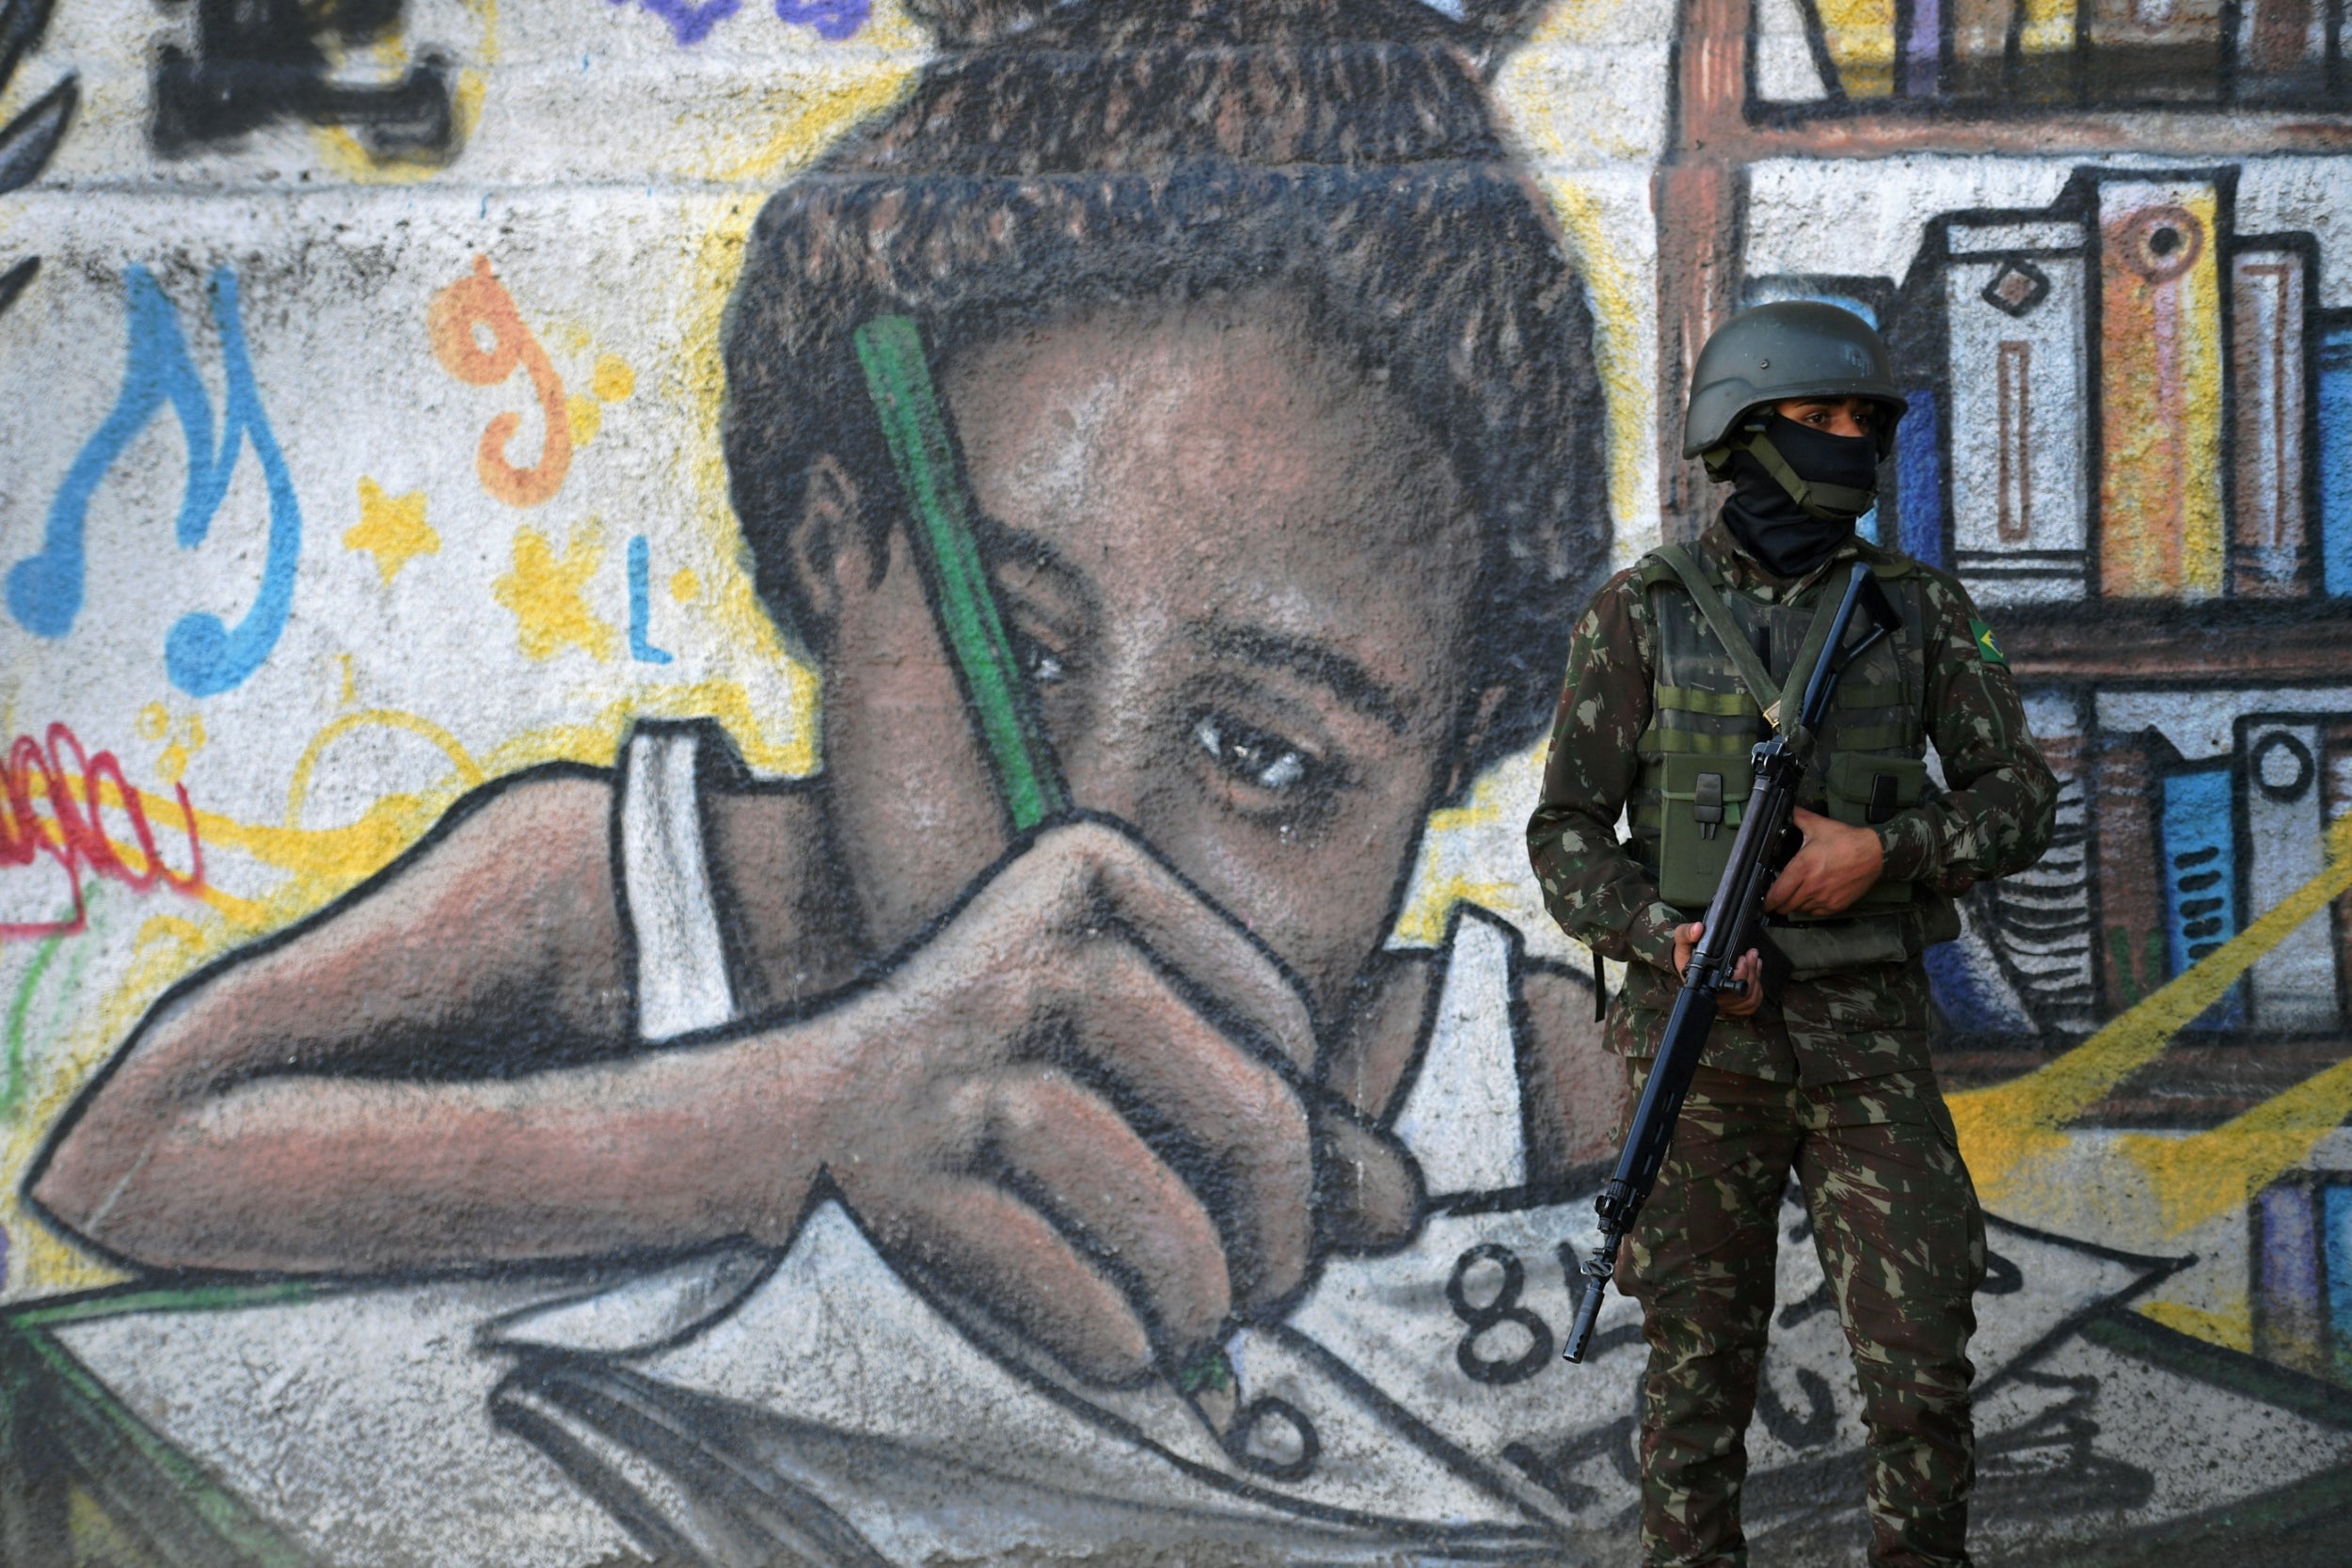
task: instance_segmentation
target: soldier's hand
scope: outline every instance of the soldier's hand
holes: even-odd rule
[[[1803,846],[1781,871],[1767,895],[1763,905],[1769,912],[1818,919],[1838,913],[1852,905],[1879,880],[1884,854],[1877,833],[1868,829],[1848,825],[1800,807],[1794,813],[1794,824],[1804,837]]]
[[[1720,1016],[1741,1018],[1753,1015],[1761,1004],[1760,954],[1752,947],[1735,964],[1734,976],[1740,984],[1740,990],[1719,993],[1716,1010]],[[1685,974],[1695,947],[1704,933],[1704,924],[1695,922],[1677,927],[1674,933],[1676,967],[1678,975]]]

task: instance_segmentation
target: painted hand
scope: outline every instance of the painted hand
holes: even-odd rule
[[[1736,961],[1733,976],[1742,984],[1740,991],[1719,993],[1717,1010],[1720,1016],[1741,1018],[1753,1015],[1761,1004],[1760,958],[1757,949],[1751,948]],[[1695,922],[1677,927],[1674,933],[1677,974],[1686,972],[1694,949],[1704,933],[1704,924]]]
[[[1794,824],[1803,835],[1804,845],[1780,873],[1766,895],[1764,908],[1771,912],[1818,919],[1848,909],[1878,881],[1884,855],[1878,835],[1867,828],[1847,825],[1799,807],[1794,814]]]
[[[1273,1309],[1306,1279],[1323,1209],[1345,1212],[1320,1226],[1327,1241],[1362,1244],[1361,1232],[1410,1228],[1419,1186],[1403,1150],[1305,1083],[1318,1046],[1305,998],[1261,945],[1118,827],[1085,821],[1049,831],[993,878],[887,981],[853,1006],[869,1012],[840,1069],[825,1132],[827,1172],[882,1246],[943,1288],[977,1301],[1087,1377],[1114,1382],[1181,1365],[1218,1339],[1229,1318]]]

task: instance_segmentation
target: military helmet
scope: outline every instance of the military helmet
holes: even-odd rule
[[[1725,448],[1744,415],[1758,405],[1808,397],[1867,397],[1886,406],[1886,415],[1875,428],[1882,457],[1891,451],[1895,427],[1908,405],[1897,387],[1888,352],[1878,333],[1858,315],[1836,306],[1811,301],[1783,301],[1752,308],[1733,317],[1708,339],[1693,367],[1683,446],[1684,457],[1708,455],[1710,473],[1719,466],[1714,450]]]

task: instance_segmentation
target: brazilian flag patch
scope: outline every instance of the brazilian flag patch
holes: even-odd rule
[[[1970,627],[1977,650],[1982,663],[2006,666],[2008,662],[2005,655],[1996,642],[1993,629],[1988,623],[1979,619],[1971,619]]]

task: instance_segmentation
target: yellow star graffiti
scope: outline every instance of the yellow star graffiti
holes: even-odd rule
[[[389,588],[401,569],[418,555],[439,553],[440,542],[437,532],[425,522],[427,498],[421,490],[395,497],[388,495],[374,480],[362,475],[358,483],[360,520],[342,536],[347,550],[373,552],[383,586]]]
[[[566,645],[579,645],[601,661],[612,657],[618,637],[614,627],[593,613],[580,591],[599,567],[604,552],[601,531],[593,520],[571,533],[559,559],[547,536],[529,527],[519,529],[514,540],[513,571],[493,582],[494,598],[516,617],[519,646],[533,659],[548,659]]]

